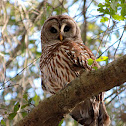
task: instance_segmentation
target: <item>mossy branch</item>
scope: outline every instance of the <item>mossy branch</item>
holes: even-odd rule
[[[39,105],[34,108],[28,115],[28,116],[23,119],[15,124],[15,126],[58,126],[59,123],[64,116],[64,115],[69,113],[75,106],[75,105],[89,97],[90,97],[104,91],[111,89],[116,86],[119,86],[125,82],[126,82],[126,55],[124,55],[106,66],[99,69],[95,71],[85,72],[82,73],[80,77],[77,78],[70,83],[68,85],[66,88],[60,91],[56,94],[40,102]]]

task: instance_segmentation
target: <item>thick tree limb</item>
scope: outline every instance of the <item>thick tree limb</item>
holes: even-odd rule
[[[40,102],[38,106],[37,106],[31,111],[27,117],[17,123],[15,126],[58,126],[58,124],[65,114],[68,114],[71,110],[71,109],[75,107],[75,105],[84,100],[88,97],[95,95],[103,91],[109,90],[110,89],[116,86],[118,86],[126,82],[126,55],[125,55],[106,66],[101,68],[96,71],[85,72],[81,74],[81,76],[72,81],[66,88],[54,95]]]

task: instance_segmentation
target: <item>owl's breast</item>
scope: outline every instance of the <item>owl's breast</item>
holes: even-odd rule
[[[66,54],[67,53],[63,51],[68,49],[64,49],[64,47],[60,47],[56,50],[58,51],[52,52],[55,53],[51,56],[52,57],[48,56],[49,61],[48,59],[46,63],[44,63],[43,61],[44,65],[42,65],[41,66],[42,62],[40,64],[41,72],[42,79],[43,83],[43,86],[45,90],[51,93],[55,93],[65,87],[65,85],[75,79],[76,75],[74,71],[72,69],[73,64],[70,60]],[[42,66],[44,67],[41,67]]]

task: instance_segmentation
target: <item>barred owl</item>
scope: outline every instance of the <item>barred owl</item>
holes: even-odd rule
[[[95,60],[95,58],[93,54],[83,43],[80,30],[75,21],[70,17],[66,15],[60,15],[56,16],[53,16],[46,20],[42,28],[41,34],[42,54],[40,60],[40,65],[42,81],[42,86],[43,90],[52,94],[54,94],[58,91],[64,88],[70,82],[80,75],[81,70],[86,71],[91,71],[93,66],[97,66],[98,68],[98,64]],[[81,124],[85,126],[109,126],[110,122],[110,120],[105,107],[103,99],[103,93],[100,93],[100,94],[96,96],[92,96],[92,97],[80,103],[74,108],[70,114],[73,118]],[[88,59],[90,58],[94,60],[94,62],[92,66],[88,65]]]

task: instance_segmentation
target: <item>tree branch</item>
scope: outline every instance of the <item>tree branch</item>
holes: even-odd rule
[[[26,46],[24,46],[25,41],[23,40],[25,40],[25,36],[27,32],[27,28],[26,30],[24,26],[24,30],[23,28],[24,31],[22,35],[22,40],[21,38],[20,42],[12,51],[9,59],[6,63],[6,67],[8,67],[13,60],[17,55],[18,51],[23,47],[26,48]],[[47,0],[43,0],[43,1],[39,3],[39,4],[35,10],[41,10],[41,9],[44,5],[46,1]],[[34,23],[36,19],[39,15],[35,13],[33,13],[31,20],[32,23]],[[21,30],[22,30],[22,29],[21,28]],[[20,30],[20,32],[21,32],[21,31]]]
[[[86,5],[86,0],[84,0],[83,10],[82,14],[83,12],[84,21],[83,28],[83,32],[81,33],[85,34],[81,37],[83,37],[83,41],[85,45],[86,43],[87,37],[86,33],[87,35],[87,19],[86,14],[87,10]]]
[[[96,95],[101,92],[106,91],[116,86],[118,86],[126,82],[126,55],[125,55],[114,61],[108,65],[104,67],[102,67],[96,71],[83,72],[80,77],[77,78],[70,83],[68,85],[66,88],[60,91],[56,94],[40,102],[39,105],[34,108],[29,114],[29,115],[17,123],[15,126],[58,126],[58,124],[65,114],[68,114],[75,106],[77,104],[89,97],[93,96],[91,95]]]

